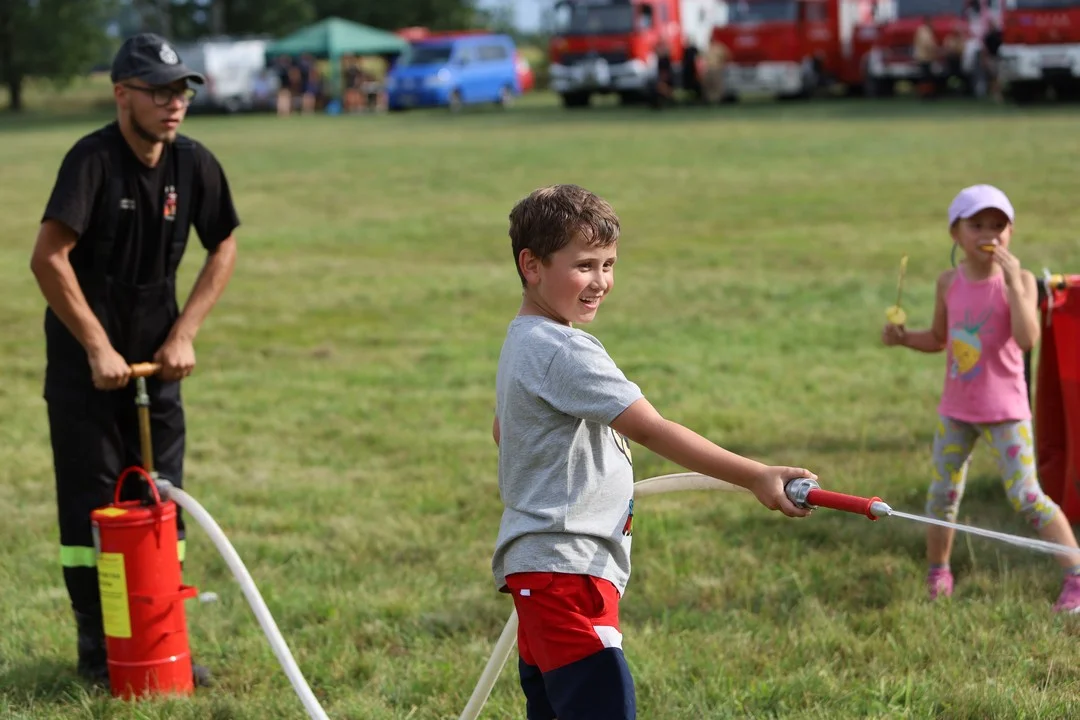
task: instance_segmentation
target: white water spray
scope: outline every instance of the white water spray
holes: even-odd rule
[[[1080,549],[1074,548],[1059,544],[1032,538],[1027,538],[960,524],[929,517],[912,514],[894,510],[890,510],[887,515],[938,526],[945,527],[975,535],[997,540],[1008,544],[1039,552],[1056,555],[1075,555],[1080,554]]]

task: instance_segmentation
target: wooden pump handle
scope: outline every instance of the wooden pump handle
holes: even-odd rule
[[[130,366],[132,377],[136,378],[153,376],[159,372],[162,366],[159,363],[145,362],[143,363],[135,363]]]

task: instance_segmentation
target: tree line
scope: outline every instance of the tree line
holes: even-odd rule
[[[280,37],[326,17],[337,17],[388,30],[420,25],[435,30],[486,28],[503,31],[509,29],[511,0],[493,10],[481,11],[472,0],[0,0],[0,83],[8,89],[9,109],[16,112],[23,108],[23,84],[28,77],[49,79],[61,85],[97,65],[107,64],[121,39],[142,31],[156,32],[178,43],[214,35]]]

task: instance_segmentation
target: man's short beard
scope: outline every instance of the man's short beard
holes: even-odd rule
[[[154,134],[143,127],[137,120],[134,113],[129,110],[129,117],[130,123],[134,132],[147,142],[154,143],[162,143],[171,142],[173,138],[171,138],[169,133]]]

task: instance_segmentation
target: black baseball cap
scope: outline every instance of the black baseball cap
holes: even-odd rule
[[[154,87],[169,85],[181,79],[190,80],[203,85],[206,81],[203,75],[184,66],[178,55],[165,39],[153,33],[143,33],[133,36],[125,41],[114,58],[111,73],[111,79],[114,83],[128,79],[138,79]]]

